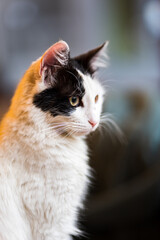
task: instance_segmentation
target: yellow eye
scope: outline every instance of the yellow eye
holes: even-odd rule
[[[97,94],[95,98],[95,103],[98,101],[99,97]]]
[[[79,97],[73,96],[74,97],[70,97],[69,100],[71,105],[75,107],[79,105],[80,100]]]

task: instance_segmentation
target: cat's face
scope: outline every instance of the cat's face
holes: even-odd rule
[[[39,92],[34,97],[33,104],[42,111],[50,114],[50,124],[52,131],[56,131],[61,134],[65,133],[69,135],[86,135],[95,130],[99,124],[103,101],[104,90],[98,80],[93,77],[96,70],[100,63],[99,58],[103,54],[107,44],[103,44],[98,48],[93,50],[74,59],[70,58],[69,47],[64,41],[60,41],[52,46],[43,56],[41,60],[41,67],[40,72],[42,80],[39,85]]]
[[[95,79],[94,80],[88,75],[84,75],[80,72],[78,73],[82,76],[85,93],[82,99],[82,107],[77,108],[76,111],[73,112],[72,116],[72,120],[73,120],[79,124],[79,128],[78,133],[87,134],[95,130],[98,126],[100,121],[100,117],[102,108],[104,91],[102,87],[99,82]]]

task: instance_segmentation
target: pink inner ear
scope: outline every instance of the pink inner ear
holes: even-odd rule
[[[56,43],[47,50],[42,59],[41,63],[40,74],[42,74],[42,72],[45,66],[51,66],[58,65],[62,65],[60,61],[57,60],[61,58],[63,60],[68,58],[69,50],[69,48],[66,42],[62,41],[60,41]]]

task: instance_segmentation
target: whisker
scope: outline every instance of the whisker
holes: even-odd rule
[[[51,133],[51,130],[61,131],[63,133],[64,131],[68,131],[69,129],[69,132],[71,128],[73,128],[79,130],[86,130],[85,124],[84,126],[77,125],[67,124],[68,125],[64,124],[58,124],[60,125],[51,126],[47,128],[42,130],[42,132],[49,133]]]
[[[105,118],[109,119],[107,118],[113,118],[114,117],[113,114],[109,113],[107,113],[103,114],[105,113],[101,114],[101,119]]]
[[[51,126],[47,128],[41,130],[41,132],[43,132],[47,130],[54,129],[61,127],[64,127],[66,125],[54,125],[56,126]]]
[[[71,122],[61,122],[61,124],[68,125],[73,125],[85,127],[86,125],[82,123],[74,122],[73,122],[69,121]],[[51,124],[53,125],[53,126],[57,124],[60,124],[55,122]]]
[[[113,118],[113,115],[108,113],[106,114],[105,114],[101,116],[100,126],[101,130],[103,127],[103,129],[111,131],[112,132],[110,133],[114,133],[114,135],[120,142],[125,143],[126,141],[126,139],[122,131]],[[111,138],[112,137],[114,136],[111,134]]]

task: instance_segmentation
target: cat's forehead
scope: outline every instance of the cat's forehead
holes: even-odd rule
[[[96,94],[100,93],[102,90],[102,88],[99,82],[95,79],[88,73],[83,71],[83,69],[71,65],[69,67],[61,69],[57,75],[57,84],[59,89],[62,94],[68,96],[77,95],[81,97],[86,96],[86,95],[91,97],[91,98]]]
[[[85,91],[84,84],[84,80],[82,76],[81,76],[76,68],[70,67],[67,66],[67,67],[60,69],[57,73],[55,77],[55,79],[56,81],[54,86],[52,87],[57,89],[57,91],[59,91],[61,95],[68,96],[76,95],[76,94],[80,96],[81,97],[84,95]]]
[[[99,94],[102,93],[103,96],[103,89],[101,85],[97,79],[93,79],[91,75],[89,74],[85,74],[78,69],[77,70],[77,71],[79,75],[83,79],[83,83],[85,90],[85,94],[91,96],[89,97],[93,97],[95,94]]]

